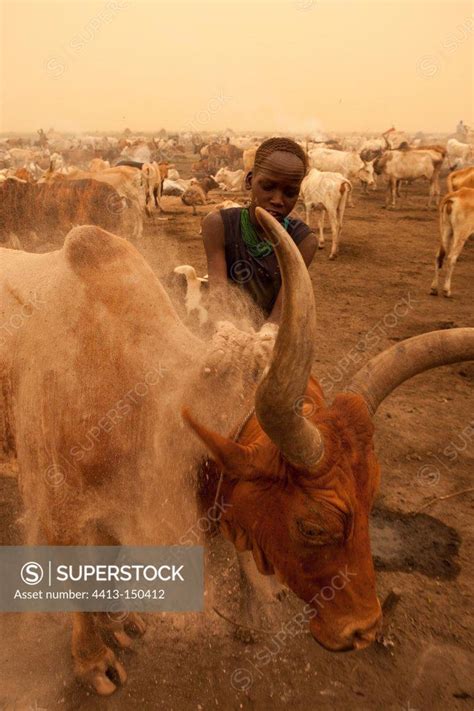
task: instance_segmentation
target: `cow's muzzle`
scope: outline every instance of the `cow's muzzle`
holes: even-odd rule
[[[312,635],[319,644],[329,651],[338,652],[360,650],[371,645],[375,640],[382,627],[382,614],[380,608],[373,617],[363,621],[358,621],[352,622],[344,626],[342,630],[336,634],[328,633],[321,624],[317,617],[310,621],[310,630]]]

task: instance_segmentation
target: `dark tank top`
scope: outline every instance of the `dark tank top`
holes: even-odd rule
[[[281,275],[276,256],[273,251],[269,256],[259,258],[253,257],[248,251],[241,234],[240,220],[242,208],[231,208],[219,210],[224,226],[225,253],[227,268],[227,277],[233,283],[246,291],[267,316],[271,313],[281,286]],[[296,245],[299,245],[312,230],[307,224],[297,218],[290,218],[286,229]]]

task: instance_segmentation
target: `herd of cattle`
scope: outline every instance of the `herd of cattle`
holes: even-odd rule
[[[139,239],[142,235],[144,217],[162,209],[162,195],[181,196],[182,202],[196,213],[196,206],[208,204],[208,192],[217,189],[238,193],[243,191],[245,176],[252,167],[259,138],[251,136],[214,136],[206,144],[200,136],[188,133],[174,136],[149,139],[143,136],[65,138],[53,132],[39,131],[39,140],[30,143],[22,139],[3,139],[0,143],[0,241],[11,247],[21,247],[23,235],[30,239],[34,245],[41,241],[41,233],[62,238],[74,224],[95,224],[107,230]],[[439,136],[415,137],[390,129],[379,137],[347,136],[318,141],[303,138],[300,142],[307,152],[310,169],[302,186],[300,199],[304,206],[306,222],[311,222],[314,214],[318,216],[319,246],[324,245],[324,222],[327,214],[332,236],[331,260],[337,255],[346,204],[352,205],[353,183],[359,183],[365,191],[376,188],[380,177],[387,185],[387,207],[394,208],[401,196],[400,186],[422,178],[430,184],[428,206],[440,199],[440,176],[443,170],[449,171],[448,182],[449,195],[444,198],[440,209],[441,243],[436,259],[436,272],[431,293],[437,293],[438,273],[446,256],[448,265],[443,291],[446,296],[450,296],[453,267],[472,228],[472,191],[474,183],[474,142],[461,141],[454,136],[440,142]],[[194,156],[191,179],[182,178],[173,162],[189,152]]]

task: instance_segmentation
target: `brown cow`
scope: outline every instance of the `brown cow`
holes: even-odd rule
[[[94,224],[104,228],[121,232],[124,209],[123,200],[111,186],[92,180],[68,181],[64,180],[51,183],[34,184],[8,179],[0,185],[0,241],[6,241],[11,234],[28,236],[32,231],[42,236],[55,237],[61,240],[73,226],[83,224]]]
[[[445,259],[447,260],[447,268],[443,288],[444,297],[451,297],[451,281],[454,267],[461,253],[465,243],[474,232],[474,188],[462,187],[444,196],[439,208],[440,226],[440,245],[435,258],[435,275],[431,287],[431,295],[438,295],[438,288],[439,274]]]
[[[464,187],[467,188],[474,188],[474,166],[465,168],[455,171],[448,175],[447,180],[447,184],[448,192],[453,192],[458,190]]]
[[[193,207],[193,215],[197,215],[196,205],[203,205],[208,202],[207,195],[210,190],[215,189],[219,189],[219,186],[212,176],[206,176],[206,177],[188,187],[182,195],[181,199],[184,204]]]
[[[0,341],[0,361],[3,375],[11,384],[11,406],[29,543],[60,545],[169,545],[187,540],[199,519],[192,476],[207,449],[212,455],[210,489],[219,489],[226,505],[220,528],[239,550],[250,551],[261,574],[275,573],[306,602],[304,614],[317,641],[333,651],[363,648],[374,640],[381,623],[369,537],[369,514],[379,483],[379,467],[374,453],[372,416],[382,400],[401,382],[431,367],[474,358],[474,329],[455,329],[426,334],[398,344],[375,358],[355,377],[348,390],[327,406],[317,381],[310,376],[316,345],[315,303],[310,277],[297,247],[280,224],[259,207],[256,215],[274,246],[282,274],[283,306],[281,322],[268,370],[264,361],[257,370],[254,356],[263,344],[264,329],[256,335],[229,329],[227,342],[220,331],[210,345],[190,332],[179,319],[166,292],[139,252],[128,242],[91,225],[73,229],[61,250],[41,256],[0,249],[0,300],[3,323],[12,322],[34,293],[36,306],[18,329],[9,329]],[[107,641],[112,637],[124,648],[132,643],[127,633],[143,634],[144,626],[138,615],[131,614],[122,622],[104,614],[74,612],[72,647],[76,675],[104,696],[126,681],[126,672]],[[179,412],[184,404],[194,413],[184,415],[198,436],[186,437]],[[59,471],[61,482],[50,485],[47,474]]]

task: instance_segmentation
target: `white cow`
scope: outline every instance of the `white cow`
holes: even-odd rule
[[[451,282],[453,269],[467,239],[474,234],[474,188],[462,188],[457,191],[444,196],[440,206],[440,234],[441,242],[435,260],[435,275],[431,287],[431,294],[438,295],[438,288],[439,274],[446,256],[448,262],[443,289],[443,296],[451,297]]]
[[[146,204],[147,213],[150,214],[150,209],[157,208],[162,211],[161,203],[162,187],[162,178],[159,165],[156,161],[149,163],[143,163],[141,171],[142,170],[145,180]]]
[[[175,273],[184,275],[186,279],[186,290],[185,303],[186,311],[189,317],[194,312],[196,312],[200,326],[208,321],[208,313],[201,303],[201,284],[209,280],[205,277],[197,277],[195,269],[190,265],[181,265],[173,269]]]
[[[391,201],[390,206],[395,207],[399,184],[401,180],[412,181],[421,178],[429,180],[429,207],[434,197],[436,202],[440,194],[439,174],[444,160],[444,153],[435,149],[412,149],[410,150],[399,150],[387,151],[375,161],[375,166],[378,173],[384,175],[387,179],[387,195],[386,206]]]
[[[330,224],[332,236],[332,245],[329,258],[332,259],[337,256],[339,248],[339,242],[347,199],[352,189],[351,183],[340,173],[320,171],[312,167],[301,185],[300,195],[304,202],[306,213],[306,223],[310,224],[313,210],[319,210],[319,248],[324,247],[324,225],[325,213],[327,212]]]
[[[373,161],[363,161],[357,152],[353,151],[341,151],[324,148],[318,148],[309,151],[310,166],[319,170],[339,173],[349,180],[359,179],[364,186],[364,191],[369,186],[374,187],[375,183]],[[351,206],[352,202],[350,199],[349,203]]]
[[[461,142],[454,138],[452,138],[447,141],[447,152],[448,162],[450,169],[457,169],[469,166],[472,163],[474,163],[474,147],[470,144]]]
[[[219,184],[222,189],[230,191],[242,191],[244,188],[245,171],[241,169],[232,171],[225,167],[221,167],[214,176],[214,180]]]

